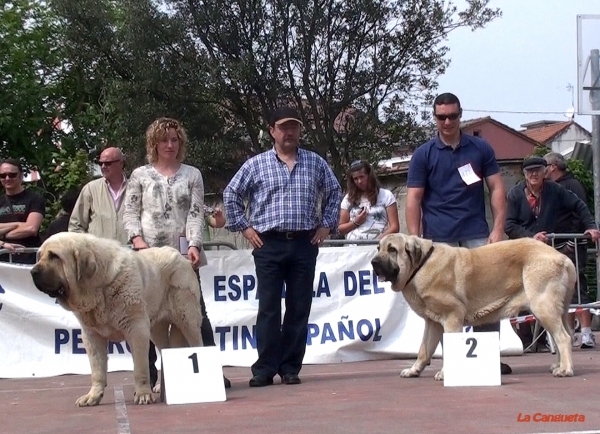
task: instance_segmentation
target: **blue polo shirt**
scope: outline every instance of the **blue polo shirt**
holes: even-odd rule
[[[485,140],[477,137],[461,134],[460,144],[454,150],[442,142],[438,136],[416,149],[410,161],[407,187],[412,188],[425,188],[422,205],[423,237],[439,242],[456,242],[489,237],[489,229],[486,219],[484,184],[484,179],[500,171],[493,149]],[[468,185],[459,172],[459,168],[468,169],[469,165],[480,180]]]

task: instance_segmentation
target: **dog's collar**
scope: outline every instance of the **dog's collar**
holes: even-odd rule
[[[413,272],[405,284],[405,286],[408,285],[422,267],[425,264],[432,254],[434,250],[434,246],[432,244],[432,246],[425,256],[421,263],[419,265]]]

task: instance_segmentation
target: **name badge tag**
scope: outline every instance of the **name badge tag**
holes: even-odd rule
[[[481,179],[474,171],[470,163],[467,163],[467,164],[463,166],[458,168],[459,173],[462,179],[467,185],[471,185],[482,180]]]
[[[184,236],[180,236],[179,241],[180,254],[187,255],[189,244],[188,240]]]

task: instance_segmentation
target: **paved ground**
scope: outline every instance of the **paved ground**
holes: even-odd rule
[[[222,433],[226,434],[253,433],[325,433],[329,434],[378,433],[560,433],[567,432],[600,433],[600,350],[590,350],[574,350],[576,377],[563,379],[553,378],[547,369],[556,357],[551,354],[529,354],[520,357],[502,358],[513,367],[513,374],[502,378],[502,387],[446,388],[432,377],[441,364],[441,360],[435,360],[419,379],[404,379],[399,377],[398,372],[411,364],[411,360],[392,360],[326,365],[305,366],[301,374],[303,385],[293,386],[277,384],[258,389],[248,387],[250,369],[225,367],[224,371],[234,385],[227,392],[227,402],[203,404],[169,405],[159,403],[148,406],[133,405],[132,372],[109,373],[109,384],[101,405],[90,408],[75,408],[74,400],[88,391],[90,376],[65,376],[42,379],[0,380],[0,433],[50,434],[93,433],[127,434],[150,433]],[[586,421],[554,423],[517,421],[538,414],[582,415]]]

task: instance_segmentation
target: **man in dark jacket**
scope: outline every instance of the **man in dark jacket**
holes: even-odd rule
[[[547,233],[555,233],[559,231],[560,216],[570,215],[579,218],[581,222],[581,229],[592,238],[595,243],[600,237],[600,233],[597,229],[596,224],[585,202],[570,191],[554,181],[545,179],[545,174],[547,163],[544,158],[536,157],[530,157],[523,162],[523,169],[525,180],[520,182],[509,191],[507,197],[507,210],[505,226],[505,233],[512,239],[530,237],[548,244]]]
[[[593,241],[597,241],[600,237],[600,233],[597,229],[594,219],[585,203],[575,195],[560,185],[550,180],[545,180],[545,169],[547,165],[546,161],[540,157],[530,157],[524,161],[523,166],[525,180],[520,182],[511,189],[507,196],[507,212],[505,226],[505,233],[512,239],[530,237],[545,242],[549,241],[546,234],[556,232],[558,220],[556,216],[571,212],[582,219],[586,234],[589,234]]]
[[[571,304],[586,304],[591,302],[588,292],[587,278],[585,272],[587,260],[587,240],[575,240],[571,239],[555,245],[558,250],[569,256],[578,267],[579,283],[579,295],[575,292]],[[543,156],[547,163],[545,178],[554,181],[573,193],[587,204],[587,195],[584,187],[567,169],[567,164],[563,154],[551,152]],[[556,232],[574,234],[583,232],[586,228],[581,218],[573,212],[566,212],[556,216]],[[589,309],[577,312],[581,328],[581,348],[593,348],[595,344],[595,338],[591,330],[591,315]],[[575,313],[570,313],[569,318],[570,325],[573,330]],[[575,261],[575,249],[577,249],[577,261]]]

